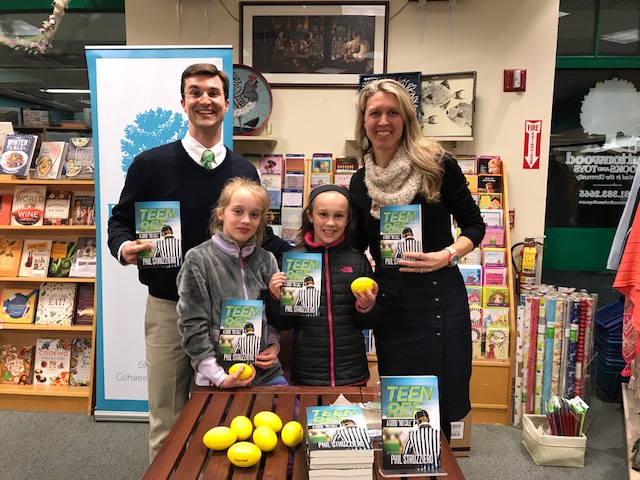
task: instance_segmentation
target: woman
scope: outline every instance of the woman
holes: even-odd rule
[[[357,96],[356,146],[365,166],[352,177],[350,189],[358,220],[356,248],[364,251],[368,246],[377,266],[375,278],[379,286],[378,300],[380,321],[375,331],[379,375],[436,375],[439,379],[441,422],[445,435],[450,438],[451,422],[460,420],[470,411],[469,386],[471,371],[471,326],[466,290],[460,273],[455,263],[478,245],[484,236],[485,226],[478,207],[471,196],[458,163],[438,143],[422,137],[411,98],[405,88],[394,80],[384,79],[367,84]],[[381,268],[380,235],[380,208],[384,206],[419,204],[422,210],[422,252],[405,252],[397,267]],[[454,217],[462,234],[453,241],[450,214]]]

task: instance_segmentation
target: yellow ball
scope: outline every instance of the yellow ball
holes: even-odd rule
[[[252,366],[245,363],[237,363],[232,365],[229,369],[229,374],[232,375],[243,366],[245,367],[244,369],[238,378],[241,380],[245,380],[251,377],[252,373]]]
[[[248,439],[251,435],[253,431],[253,425],[251,421],[248,417],[244,416],[237,416],[230,422],[230,427],[237,435],[237,440],[242,441]]]
[[[366,292],[366,290],[373,290],[373,286],[374,280],[368,277],[357,277],[351,284],[351,288],[352,292]]]
[[[294,447],[299,444],[302,440],[304,435],[303,427],[299,422],[295,421],[290,421],[284,425],[280,434],[282,442],[289,447]]]
[[[261,450],[257,446],[250,442],[243,441],[234,444],[227,450],[227,457],[232,464],[239,467],[251,467],[260,461],[262,454]]]
[[[269,427],[277,434],[282,428],[282,421],[279,416],[274,413],[270,411],[262,411],[257,413],[254,417],[253,422],[256,427],[265,426]]]
[[[228,448],[236,442],[237,436],[234,430],[224,426],[218,426],[207,431],[203,437],[203,443],[209,448],[213,450],[223,450]]]
[[[277,437],[275,432],[270,428],[266,426],[257,427],[253,433],[253,442],[261,451],[265,452],[269,452],[273,450],[277,445]]]

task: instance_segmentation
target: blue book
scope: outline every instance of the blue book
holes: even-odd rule
[[[181,243],[180,201],[153,201],[149,202],[135,202],[135,217],[136,239],[138,243],[152,243],[152,248],[138,253],[138,268],[142,269],[163,268],[176,268],[181,266],[183,257]]]
[[[223,362],[234,362],[253,363],[260,350],[260,338],[262,333],[263,315],[263,302],[259,300],[229,299],[224,299],[222,303],[218,349],[219,356]]]
[[[410,205],[392,206],[387,206],[380,208],[380,251],[382,267],[398,267],[398,260],[402,258],[405,252],[422,252],[422,232],[421,207],[418,203]]]
[[[415,473],[430,475],[442,473],[440,458],[440,421],[438,380],[437,376],[381,376],[382,450],[383,461],[382,471],[385,476],[396,473],[400,476]]]
[[[282,271],[286,274],[285,284],[281,291],[280,308],[280,314],[285,315],[319,316],[321,286],[322,254],[318,253],[290,252],[283,253]]]

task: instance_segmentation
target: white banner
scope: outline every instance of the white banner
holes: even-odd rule
[[[97,226],[99,264],[97,284],[98,304],[96,343],[96,419],[135,419],[136,415],[144,418],[148,410],[144,334],[144,313],[147,294],[147,288],[139,282],[135,266],[124,267],[111,255],[107,245],[107,224],[111,209],[118,202],[128,169],[135,156],[144,150],[182,138],[186,132],[187,120],[180,103],[180,81],[183,70],[193,63],[212,63],[232,76],[232,47],[87,47],[87,60],[91,92],[93,134],[95,142]],[[224,121],[223,132],[225,145],[232,146],[232,111],[231,107]]]

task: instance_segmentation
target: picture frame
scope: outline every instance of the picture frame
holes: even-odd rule
[[[18,107],[0,107],[0,122],[11,122],[14,127],[18,127],[22,126],[22,109]]]
[[[240,47],[242,63],[259,71],[272,86],[357,86],[360,74],[386,73],[389,2],[385,1],[363,2],[318,2],[310,3],[288,2],[240,2]]]
[[[415,108],[418,119],[420,118],[421,104],[421,72],[417,71],[413,72],[388,73],[365,75],[361,74],[359,81],[359,91],[366,85],[376,80],[385,79],[392,79],[397,81],[403,85],[406,88],[410,95]]]
[[[421,90],[421,115],[420,120],[423,136],[441,138],[451,137],[458,138],[473,138],[473,120],[475,107],[476,71],[422,75]]]

